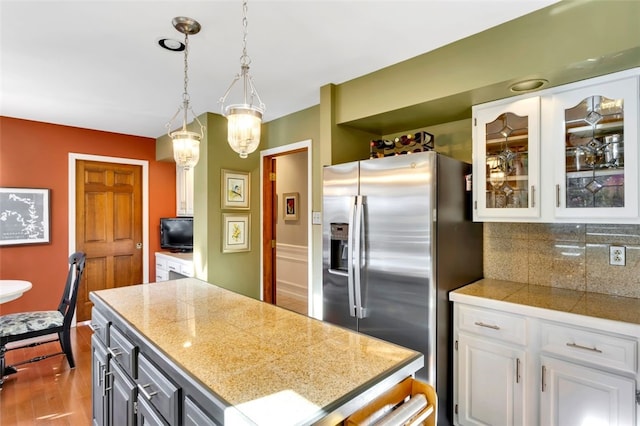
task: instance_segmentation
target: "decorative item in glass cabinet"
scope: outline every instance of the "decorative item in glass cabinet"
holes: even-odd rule
[[[487,178],[491,187],[490,192],[487,196],[487,206],[491,208],[519,208],[528,206],[528,169],[526,165],[528,161],[528,117],[508,112],[499,115],[495,120],[485,125],[486,135],[486,150]]]
[[[565,141],[566,207],[573,208],[624,207],[624,99],[611,99],[598,94],[584,99],[574,107],[565,110]]]

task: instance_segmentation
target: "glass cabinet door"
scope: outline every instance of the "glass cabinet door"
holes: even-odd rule
[[[477,204],[476,210],[478,218],[503,218],[538,217],[538,177],[539,117],[540,106],[538,96],[489,108],[476,110],[474,116],[476,131],[475,146],[474,173],[474,198]]]
[[[617,217],[638,216],[637,177],[637,110],[638,98],[637,79],[627,79],[554,95],[554,118],[559,123],[554,141],[558,146],[559,164],[556,168],[556,217]]]

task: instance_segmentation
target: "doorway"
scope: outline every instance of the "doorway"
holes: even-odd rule
[[[262,213],[261,217],[262,233],[262,256],[261,260],[262,278],[261,296],[264,301],[307,315],[311,314],[311,288],[310,284],[311,268],[311,209],[312,205],[311,178],[311,141],[305,141],[261,152],[261,186]]]
[[[69,154],[69,252],[81,250],[87,254],[87,262],[85,286],[79,291],[76,314],[76,321],[81,322],[90,319],[92,305],[89,299],[89,292],[102,289],[148,282],[148,196],[148,162],[144,161],[95,156],[85,156],[77,154]]]

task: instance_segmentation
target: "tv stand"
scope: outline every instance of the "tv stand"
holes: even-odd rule
[[[193,256],[193,252],[174,252],[164,251],[155,253],[156,261],[156,280],[157,282],[190,277],[194,277]]]

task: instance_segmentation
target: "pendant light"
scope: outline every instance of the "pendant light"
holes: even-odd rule
[[[184,60],[184,91],[182,97],[182,102],[177,111],[171,119],[166,125],[167,133],[172,140],[174,157],[176,165],[188,169],[196,165],[199,159],[199,148],[200,142],[204,137],[204,127],[195,114],[190,105],[190,97],[188,91],[188,67],[189,35],[197,34],[201,28],[200,24],[193,19],[186,17],[175,17],[172,21],[173,26],[180,32],[185,35]],[[194,132],[187,130],[187,126],[188,112],[190,112],[200,127],[200,133]],[[181,129],[171,132],[172,121],[182,112],[183,114],[183,120]]]
[[[241,158],[245,158],[257,149],[260,140],[262,117],[265,107],[256,90],[249,72],[250,59],[247,53],[246,41],[247,37],[247,0],[243,4],[243,48],[240,60],[240,73],[236,75],[226,92],[220,99],[222,114],[228,119],[228,142],[231,147]],[[235,83],[242,79],[243,93],[242,103],[232,104],[225,107],[225,103]],[[254,103],[254,97],[257,101],[257,107]]]

